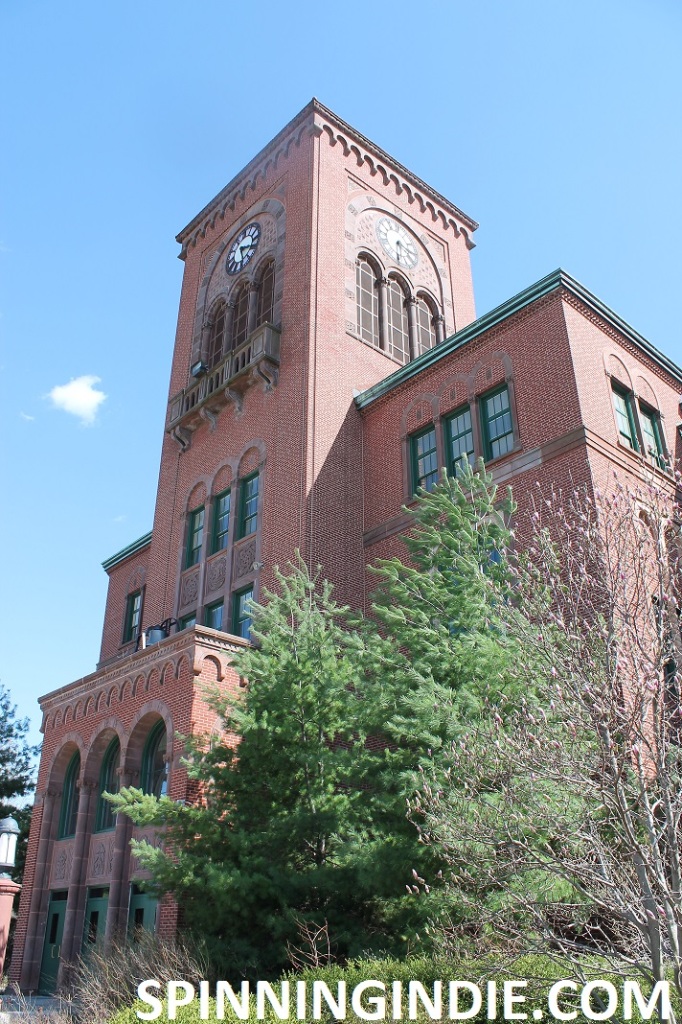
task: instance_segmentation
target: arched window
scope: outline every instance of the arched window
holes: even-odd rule
[[[270,261],[263,269],[260,274],[258,285],[258,299],[256,327],[264,323],[273,323],[274,313],[275,279],[275,267],[274,262]]]
[[[377,347],[380,345],[377,276],[375,269],[367,257],[360,255],[356,265],[356,294],[358,331],[362,340]]]
[[[163,721],[159,721],[152,729],[145,744],[142,762],[142,792],[159,797],[165,795],[167,788],[167,763],[166,759],[167,743],[166,727]]]
[[[116,814],[111,804],[103,798],[104,793],[117,793],[119,788],[119,781],[118,770],[120,763],[120,743],[117,737],[111,741],[104,755],[100,772],[98,792],[98,798],[95,831],[104,831],[114,827]]]
[[[387,319],[388,327],[387,352],[402,363],[408,362],[409,357],[409,331],[407,310],[405,301],[406,297],[402,285],[393,277],[388,283],[387,292]]]
[[[416,307],[417,331],[417,351],[413,354],[417,356],[434,347],[437,341],[437,337],[435,323],[435,311],[429,301],[421,294],[417,299]]]
[[[223,355],[224,347],[226,324],[226,304],[222,300],[213,311],[208,345],[207,360],[209,368],[212,368],[219,363]]]
[[[80,772],[80,755],[77,751],[72,757],[67,768],[63,788],[58,833],[58,838],[67,838],[75,835],[78,809],[78,790],[77,785]]]
[[[243,344],[246,340],[248,332],[249,296],[249,287],[246,283],[241,286],[236,295],[233,316],[232,341],[232,348],[237,348]]]

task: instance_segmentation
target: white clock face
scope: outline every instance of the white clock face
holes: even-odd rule
[[[418,252],[414,242],[404,227],[397,222],[384,216],[378,223],[376,229],[376,234],[385,252],[403,268],[408,269],[415,267],[418,261]]]
[[[229,248],[226,265],[228,274],[234,275],[247,266],[255,254],[261,232],[260,225],[254,222],[243,228]]]

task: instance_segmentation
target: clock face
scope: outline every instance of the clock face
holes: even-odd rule
[[[228,274],[234,275],[246,267],[253,257],[256,251],[261,232],[260,224],[253,222],[242,229],[230,246],[228,252],[226,266]]]
[[[387,254],[401,266],[406,269],[414,268],[418,261],[418,252],[414,242],[404,227],[399,223],[387,217],[383,217],[379,221],[376,228],[376,233],[380,243]]]

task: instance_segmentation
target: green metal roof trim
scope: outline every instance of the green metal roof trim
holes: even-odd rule
[[[146,534],[103,562],[102,566],[107,572],[116,565],[132,555],[138,552],[150,544],[152,537],[152,531]]]
[[[520,310],[561,287],[570,291],[639,347],[682,384],[682,369],[657,349],[626,322],[581,284],[564,271],[558,269],[467,326],[440,344],[399,369],[377,384],[356,396],[355,401],[358,408],[364,408],[404,382],[445,358],[470,341],[504,321]]]

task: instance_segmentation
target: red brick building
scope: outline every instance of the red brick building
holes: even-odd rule
[[[184,271],[153,531],[103,563],[110,580],[99,665],[93,673],[42,698],[44,742],[12,971],[24,990],[54,989],[61,969],[89,942],[132,924],[174,933],[177,908],[170,902],[158,906],[138,890],[129,839],[141,833],[123,816],[114,819],[100,793],[121,783],[184,800],[189,794],[176,735],[219,728],[201,697],[206,683],[237,687],[229,655],[249,639],[248,599],[273,583],[273,566],[286,564],[299,551],[310,566],[321,564],[341,601],[363,608],[367,600],[366,564],[400,551],[399,536],[407,521],[402,508],[420,484],[429,487],[443,465],[452,470],[457,458],[483,456],[499,482],[511,482],[520,505],[535,483],[590,484],[616,465],[624,473],[670,479],[666,468],[678,454],[682,371],[577,282],[559,270],[479,319],[475,316],[469,254],[476,225],[468,216],[316,101],[312,101],[179,234]]]

